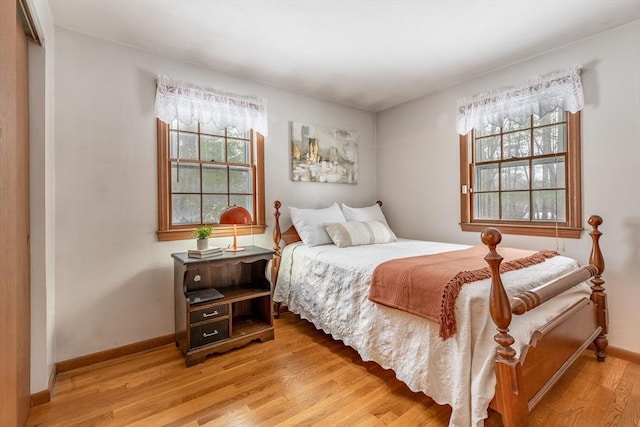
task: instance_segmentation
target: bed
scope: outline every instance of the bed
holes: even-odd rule
[[[495,228],[484,229],[480,239],[486,247],[484,259],[489,277],[461,287],[455,303],[456,330],[445,339],[442,325],[421,316],[373,301],[368,297],[376,267],[391,260],[445,253],[456,254],[471,248],[464,245],[399,239],[378,243],[339,247],[339,243],[308,246],[303,243],[297,229],[293,225],[283,232],[280,227],[281,202],[275,201],[273,238],[275,254],[271,266],[270,277],[274,287],[275,316],[279,315],[281,304],[333,337],[354,348],[364,361],[373,361],[395,373],[413,392],[423,392],[439,404],[448,404],[453,408],[449,426],[480,426],[490,407],[500,413],[505,426],[526,426],[529,412],[583,351],[591,346],[600,362],[606,358],[607,310],[603,281],[604,262],[599,245],[601,217],[590,216],[592,247],[588,265],[580,267],[575,260],[558,255],[516,270],[500,273],[503,258],[497,250],[502,234]]]

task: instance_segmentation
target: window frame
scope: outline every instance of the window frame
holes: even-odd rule
[[[567,116],[566,189],[566,198],[567,202],[565,222],[536,221],[497,220],[474,220],[472,210],[474,157],[473,152],[475,129],[464,135],[459,137],[460,150],[460,224],[462,231],[480,232],[487,227],[497,227],[503,234],[572,238],[579,238],[583,230],[582,221],[581,159],[581,135],[580,131],[581,115],[579,110],[577,113],[566,112]]]
[[[171,225],[171,162],[169,148],[170,137],[169,132],[169,125],[157,118],[157,161],[158,187],[158,228],[156,232],[159,241],[185,240],[193,238],[193,231],[198,227],[205,225],[212,225],[212,237],[220,237],[233,236],[234,230],[232,225],[205,224]],[[266,229],[265,200],[264,136],[256,131],[251,130],[249,140],[251,148],[251,166],[253,183],[253,208],[252,217],[253,223],[249,225],[237,225],[237,235],[263,234]]]

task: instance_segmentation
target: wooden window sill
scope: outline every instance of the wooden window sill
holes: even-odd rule
[[[473,223],[460,223],[462,231],[480,232],[487,227],[494,227],[500,230],[501,233],[508,234],[535,236],[547,237],[580,238],[583,228],[574,227],[549,225],[528,224],[490,223],[475,222]]]
[[[194,239],[193,234],[193,230],[196,228],[190,228],[186,229],[162,230],[156,231],[159,241],[164,241],[183,240]],[[266,225],[261,225],[245,226],[237,226],[237,235],[265,234],[264,233],[266,229]],[[233,236],[233,226],[214,226],[211,238]]]

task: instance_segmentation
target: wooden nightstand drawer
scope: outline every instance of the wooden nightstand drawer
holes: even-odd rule
[[[195,348],[218,341],[225,339],[229,337],[229,323],[228,319],[192,327],[190,329],[190,340],[191,348]]]
[[[228,304],[218,305],[195,311],[190,312],[190,320],[191,324],[199,323],[200,322],[209,320],[224,316],[229,314],[229,307]]]

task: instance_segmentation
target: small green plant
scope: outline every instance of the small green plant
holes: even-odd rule
[[[193,236],[198,238],[199,239],[206,239],[210,237],[212,233],[212,227],[208,226],[202,226],[204,227],[199,227],[194,230],[193,232]]]

